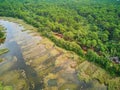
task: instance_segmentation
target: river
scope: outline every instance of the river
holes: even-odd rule
[[[94,90],[91,88],[94,88],[93,82],[86,83],[83,81],[79,81],[77,77],[77,72],[76,70],[69,67],[68,67],[70,64],[76,62],[74,61],[69,61],[67,57],[66,59],[65,53],[54,48],[54,45],[46,45],[42,37],[36,34],[36,32],[31,32],[30,30],[26,30],[24,31],[25,28],[19,24],[13,22],[2,20],[0,20],[0,25],[3,25],[6,29],[6,39],[4,43],[0,45],[0,48],[8,48],[9,50],[9,52],[4,54],[0,56],[0,58],[2,58],[5,60],[1,63],[0,64],[0,81],[1,81],[6,85],[10,85],[12,86],[14,90],[43,90],[41,89],[45,88],[45,90],[89,90]],[[98,90],[106,90],[106,87],[102,85],[101,84],[101,89]],[[60,58],[64,58],[65,59],[64,61]],[[59,59],[61,59],[61,62],[59,62]],[[46,48],[46,46],[48,47],[50,48]]]

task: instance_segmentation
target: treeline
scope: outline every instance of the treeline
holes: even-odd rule
[[[41,29],[39,29],[39,32],[43,33],[41,34],[47,37],[52,41],[56,44],[54,45],[56,45],[67,50],[72,51],[73,51],[77,54],[83,57],[84,57],[84,54],[82,49],[79,45],[74,42],[65,41],[64,39],[59,39],[55,38],[55,37],[52,33],[48,32],[41,32]]]
[[[120,5],[120,1],[114,0],[62,0],[18,0],[0,0],[0,16],[5,16],[19,18],[24,20],[28,23],[40,29],[39,30],[39,31],[49,38],[58,46],[66,49],[67,50],[73,51],[79,55],[82,56],[88,60],[94,62],[111,73],[115,74],[116,75],[120,75],[119,70],[120,65],[113,63],[108,59],[111,57],[119,57],[120,59]],[[55,33],[59,34],[63,37],[61,38],[56,38]],[[89,49],[93,51],[90,53]],[[87,54],[83,53],[87,51]]]

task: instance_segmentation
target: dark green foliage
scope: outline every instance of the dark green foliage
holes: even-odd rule
[[[120,75],[119,68],[118,70],[119,65],[115,64],[114,63],[111,67],[112,62],[108,59],[111,57],[118,56],[120,59],[120,1],[116,0],[0,0],[0,16],[5,16],[19,18],[24,20],[28,23],[40,29],[38,30],[47,37],[51,39],[56,45],[66,49],[67,50],[73,51],[79,55],[84,56],[86,56],[88,60],[96,63],[100,65],[100,66],[104,68],[111,73]],[[62,38],[58,39],[54,35],[53,33],[57,33],[62,35]],[[84,49],[87,54],[84,54],[82,49]],[[92,52],[88,50],[92,48]]]

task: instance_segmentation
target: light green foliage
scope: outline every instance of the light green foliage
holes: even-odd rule
[[[65,32],[63,35],[65,40],[73,40],[74,39],[74,35],[70,30],[69,32]]]
[[[0,90],[13,90],[12,86],[4,86],[2,82],[0,82]]]

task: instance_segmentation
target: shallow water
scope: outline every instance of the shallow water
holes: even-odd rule
[[[28,30],[23,32],[24,28],[20,25],[16,23],[11,22],[2,20],[0,20],[0,24],[4,26],[6,28],[6,32],[7,36],[5,41],[1,46],[0,44],[0,48],[8,48],[9,50],[9,52],[4,54],[0,56],[0,58],[4,58],[4,60],[1,64],[0,62],[0,81],[7,85],[12,85],[15,90],[40,90],[45,87],[47,87],[47,90],[106,90],[106,86],[100,85],[96,86],[93,84],[97,82],[92,81],[85,83],[84,81],[80,81],[78,80],[76,71],[69,68],[68,67],[70,63],[71,62],[66,61],[62,62],[61,66],[55,66],[55,63],[60,56],[64,54],[63,53],[59,53],[53,56],[50,51],[54,49],[52,48],[51,50],[47,50],[43,44],[37,44],[41,42],[42,38],[34,33],[34,32],[29,33],[31,32]],[[49,78],[48,79],[49,75],[56,75],[56,78]],[[46,82],[48,85],[49,86],[44,85]],[[41,72],[46,74],[42,74],[42,76],[41,77]],[[8,78],[8,75],[12,75],[10,76]],[[51,88],[51,87],[55,87],[56,88]],[[16,74],[17,76],[13,75]],[[47,82],[44,81],[47,80]]]
[[[32,90],[37,87],[40,88],[40,84],[38,87],[39,79],[37,76],[36,72],[28,65],[26,65],[25,61],[22,54],[22,50],[21,47],[25,45],[27,45],[28,40],[31,40],[32,36],[28,34],[26,33],[28,32],[22,32],[23,28],[23,27],[18,25],[18,24],[6,21],[0,20],[0,24],[4,26],[6,28],[6,32],[7,36],[5,41],[0,47],[1,48],[8,48],[9,50],[9,52],[0,56],[0,57],[5,59],[5,61],[4,62],[0,64],[0,72],[1,78],[3,74],[4,76],[4,73],[15,70],[22,70],[24,73],[26,77],[25,80],[26,78],[26,82],[28,85],[30,90]],[[36,84],[35,85],[33,89],[32,83]],[[22,43],[20,46],[19,41],[22,41]]]

